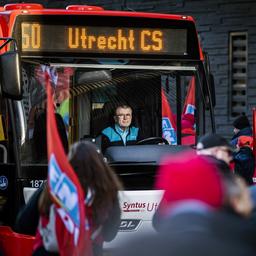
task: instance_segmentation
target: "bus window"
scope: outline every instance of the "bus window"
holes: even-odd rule
[[[97,79],[88,83],[85,80],[83,84],[75,84],[73,90],[79,92],[77,95],[77,101],[80,106],[83,104],[88,106],[88,102],[90,102],[90,110],[88,114],[88,107],[79,107],[75,109],[74,116],[80,129],[79,134],[75,139],[88,136],[95,137],[105,128],[113,123],[114,119],[113,118],[115,107],[120,104],[127,104],[131,106],[133,110],[133,123],[141,128],[146,137],[161,136],[161,117],[160,112],[161,108],[160,101],[160,73],[149,71],[142,72],[138,70],[123,70],[119,70],[108,71],[110,75],[104,80],[100,81]],[[84,125],[84,120],[88,120],[86,129],[82,128]],[[102,72],[106,72],[104,69]]]
[[[6,99],[0,96],[0,224],[8,225],[13,220],[14,216],[14,206],[11,208],[13,201],[10,196],[15,194],[15,183],[14,179],[16,166],[14,164],[14,154],[12,146],[12,135],[10,131],[12,131],[12,126],[10,120],[9,112],[7,103],[8,103]]]
[[[66,66],[65,68],[56,66],[52,67],[48,67],[41,65],[25,64],[23,67],[29,78],[26,86],[23,102],[27,124],[26,141],[22,147],[22,153],[24,161],[39,161],[35,155],[38,150],[43,151],[42,146],[38,149],[32,148],[46,143],[35,143],[35,130],[38,116],[45,111],[45,71],[51,75],[51,82],[56,111],[62,118],[65,125],[66,132],[70,144],[81,139],[87,139],[94,140],[101,132],[105,128],[114,123],[113,114],[116,106],[120,104],[127,104],[131,106],[133,110],[133,124],[141,129],[144,138],[157,137],[164,137],[172,145],[194,145],[196,142],[196,133],[200,126],[195,125],[203,118],[197,119],[196,102],[195,97],[197,88],[195,76],[195,73],[190,71],[167,71],[168,66],[162,68],[164,70],[151,70],[145,66],[145,70],[139,70],[133,67],[125,69],[116,67],[115,69],[106,69],[103,64],[101,69],[97,68],[96,70],[86,68]],[[42,162],[46,162],[46,145],[43,156]],[[38,126],[42,129],[42,124]]]
[[[24,93],[22,102],[23,106],[26,131],[25,143],[21,143],[21,158],[24,163],[30,163],[34,162],[39,163],[47,163],[46,125],[46,103],[45,80],[46,73],[48,73],[51,79],[53,97],[55,105],[57,125],[59,124],[60,130],[63,138],[64,144],[67,144],[65,136],[68,136],[69,122],[69,99],[70,101],[69,89],[70,79],[72,75],[72,69],[63,69],[59,70],[43,65],[32,65],[28,64],[23,66],[23,74],[27,79],[23,80]],[[68,145],[64,145],[64,149],[68,147]]]

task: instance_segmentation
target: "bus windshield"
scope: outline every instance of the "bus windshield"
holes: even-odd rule
[[[23,77],[23,92],[22,109],[20,119],[24,128],[23,135],[21,139],[21,155],[22,163],[47,163],[46,136],[45,120],[39,117],[46,112],[45,73],[50,75],[52,90],[56,113],[62,118],[69,144],[82,139],[89,140],[96,143],[100,150],[100,134],[103,129],[113,124],[115,107],[121,104],[128,104],[133,109],[132,124],[140,128],[144,138],[159,137],[164,137],[170,145],[185,144],[195,145],[196,135],[200,133],[199,113],[196,109],[203,100],[202,94],[196,94],[201,82],[195,66],[154,65],[131,65],[122,61],[114,61],[110,64],[99,60],[97,64],[69,64],[53,63],[46,65],[24,62],[22,67]],[[196,97],[201,99],[196,104]]]

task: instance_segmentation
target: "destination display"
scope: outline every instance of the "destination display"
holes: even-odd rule
[[[141,54],[156,55],[161,54],[170,55],[185,56],[188,54],[187,45],[188,33],[187,29],[150,28],[128,27],[92,26],[60,25],[42,24],[39,22],[22,22],[21,24],[20,43],[22,52],[28,52],[69,53],[98,53],[109,54],[113,53],[118,54]]]

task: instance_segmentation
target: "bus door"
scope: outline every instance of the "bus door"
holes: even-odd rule
[[[14,101],[21,99],[22,92],[20,82],[20,60],[17,48],[16,41],[9,37],[8,38],[0,37],[0,63],[1,69],[0,84],[1,88],[0,89],[0,224],[9,225],[14,222],[16,210],[18,206],[19,197],[16,193],[17,185],[16,180],[19,170],[17,129],[18,128],[18,124],[15,119],[14,111]]]
[[[11,133],[6,132],[13,128],[10,125],[8,113],[9,113],[7,106],[7,100],[0,97],[0,223],[5,225],[9,225],[13,222],[15,217],[14,210],[17,207],[15,199],[15,186],[16,168],[15,161],[13,155],[13,150],[12,143],[13,139]]]
[[[19,114],[18,118],[19,122],[23,128],[20,132],[20,151],[21,173],[19,179],[20,184],[23,189],[19,192],[24,196],[24,200],[26,203],[32,193],[42,185],[46,181],[47,175],[47,166],[48,162],[47,157],[47,146],[46,115],[46,102],[45,79],[47,72],[50,77],[52,88],[52,96],[54,101],[55,107],[57,125],[63,144],[65,151],[68,152],[69,126],[69,100],[69,85],[72,80],[72,69],[63,68],[57,69],[45,65],[37,64],[23,63],[22,67],[23,79],[23,98],[20,104],[21,111],[15,111]],[[17,103],[17,109],[19,109],[19,103]]]

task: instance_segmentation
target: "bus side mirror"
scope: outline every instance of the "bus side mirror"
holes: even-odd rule
[[[210,89],[210,95],[213,107],[217,106],[216,105],[216,101],[215,88],[214,76],[213,76],[211,72],[209,75],[209,81],[210,85],[209,83]]]
[[[22,98],[21,79],[20,64],[20,60],[19,53],[16,51],[9,51],[0,55],[0,84],[2,93],[5,97],[16,100],[20,100]]]

